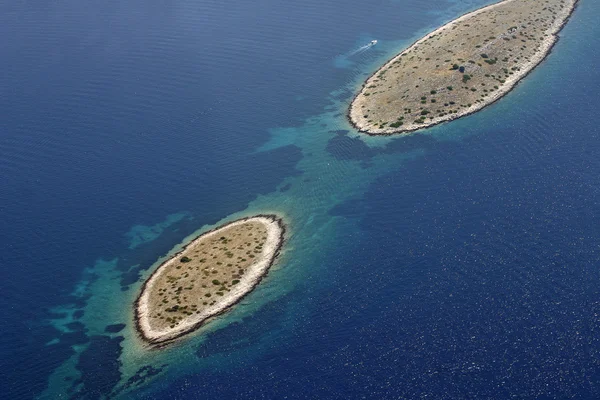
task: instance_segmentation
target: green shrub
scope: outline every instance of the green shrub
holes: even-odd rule
[[[181,258],[180,261],[180,262],[185,263],[192,261],[189,257],[185,256]]]

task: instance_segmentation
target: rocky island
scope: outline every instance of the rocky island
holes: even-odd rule
[[[507,93],[546,57],[557,40],[557,36],[576,6],[577,0],[504,0],[469,13],[439,28],[418,41],[388,62],[368,79],[351,104],[348,116],[352,124],[361,131],[374,135],[385,135],[413,131],[471,114],[492,103]]]
[[[160,265],[144,284],[135,304],[136,327],[144,340],[153,345],[162,345],[193,331],[215,316],[222,313],[238,302],[247,294],[254,289],[266,274],[278,255],[284,240],[285,228],[281,219],[274,215],[259,215],[232,222],[201,235],[190,242],[178,253]]]

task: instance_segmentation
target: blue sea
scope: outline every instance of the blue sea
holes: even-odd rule
[[[167,0],[0,1],[0,300],[0,399],[600,399],[600,25],[600,1],[582,0],[549,57],[508,96],[477,114],[410,135],[389,138],[361,136],[345,119],[347,107],[364,79],[388,59],[434,28],[492,0],[263,1]],[[259,287],[232,310],[176,344],[159,350],[146,348],[134,331],[132,306],[143,282],[162,260],[192,237],[226,221],[263,212],[281,214],[288,225],[288,240],[278,263]],[[374,38],[379,44],[364,48]]]

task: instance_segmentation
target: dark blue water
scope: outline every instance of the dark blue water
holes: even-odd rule
[[[228,2],[179,0],[172,2],[106,2],[0,3],[0,94],[0,294],[3,303],[0,350],[1,399],[133,397],[143,399],[235,398],[573,398],[600,398],[600,264],[599,209],[600,194],[599,39],[600,4],[583,0],[551,56],[508,97],[479,114],[418,134],[386,141],[358,138],[347,126],[342,113],[357,84],[381,62],[431,28],[485,3],[405,0],[376,2]],[[193,231],[244,210],[266,206],[291,214],[292,245],[270,287],[286,286],[275,299],[185,346],[167,356],[134,353],[131,337],[131,320],[96,305],[107,292],[118,302],[136,292],[152,263]],[[127,234],[135,227],[153,234],[133,247]],[[349,53],[376,37],[383,46],[351,57]],[[99,261],[112,262],[110,280],[95,266]],[[266,151],[256,151],[269,140],[276,142]]]

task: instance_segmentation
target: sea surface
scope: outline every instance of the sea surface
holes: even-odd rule
[[[600,155],[600,1],[582,0],[549,57],[508,96],[475,115],[402,137],[373,138],[358,134],[345,119],[346,108],[364,79],[388,59],[427,32],[491,0],[334,0],[326,1],[106,0],[0,1],[0,301],[0,399],[515,399],[600,399]],[[191,237],[229,220],[262,212],[275,212],[285,217],[289,234],[285,250],[266,280],[237,307],[179,343],[160,350],[147,349],[134,332],[132,305],[143,281],[163,258]],[[375,38],[377,46],[363,47]]]

